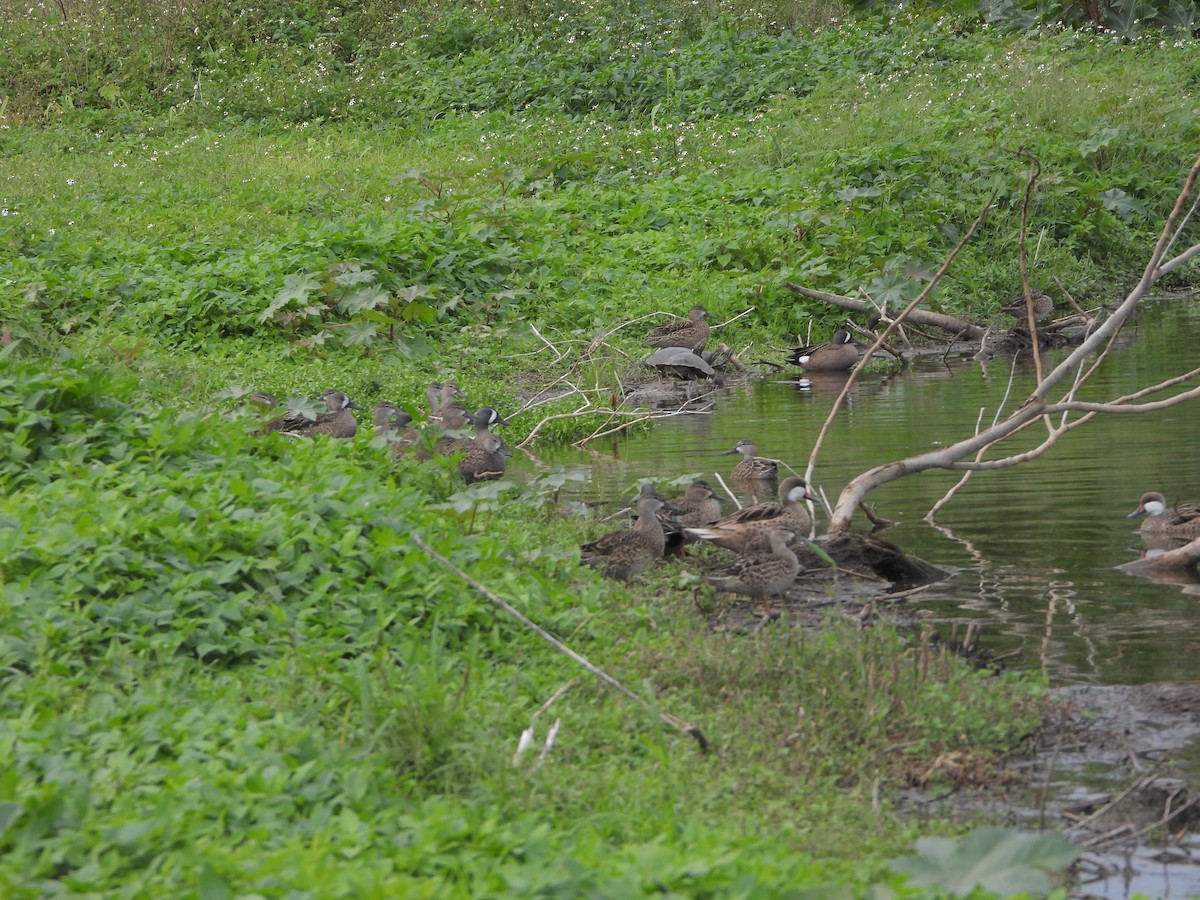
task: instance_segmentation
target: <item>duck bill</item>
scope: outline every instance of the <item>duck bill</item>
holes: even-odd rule
[[[1145,509],[1143,507],[1139,507],[1139,508],[1127,515],[1126,518],[1134,518],[1142,515],[1145,513]]]

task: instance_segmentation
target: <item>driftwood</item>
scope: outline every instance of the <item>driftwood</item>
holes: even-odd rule
[[[948,315],[913,308],[905,317],[906,322],[940,328],[952,334],[975,340],[982,340],[985,336],[985,328],[964,320]],[[806,297],[819,300],[847,309],[868,314],[869,318],[877,321],[880,317],[878,307],[871,302],[829,293],[808,288],[786,281],[785,286],[792,291]]]
[[[1196,539],[1180,547],[1150,555],[1119,565],[1118,569],[1133,574],[1148,575],[1185,570],[1196,571],[1200,562],[1200,539]]]

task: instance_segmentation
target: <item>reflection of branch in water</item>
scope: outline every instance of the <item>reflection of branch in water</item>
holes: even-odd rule
[[[989,579],[990,573],[990,562],[980,549],[968,538],[959,537],[952,529],[937,522],[927,519],[929,525],[949,540],[963,546],[975,564],[974,568],[977,572],[979,585],[978,594],[979,599],[990,607],[992,597],[999,597],[1002,609],[1004,604],[1003,595],[999,581],[995,579]]]

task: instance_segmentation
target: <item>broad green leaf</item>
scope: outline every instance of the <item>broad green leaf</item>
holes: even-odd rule
[[[1126,222],[1132,221],[1135,215],[1147,215],[1149,211],[1144,204],[1127,194],[1119,188],[1114,188],[1097,195],[1104,206]]]
[[[967,835],[961,842],[947,838],[928,837],[917,840],[917,855],[891,861],[892,869],[910,875],[917,884],[935,885],[963,898],[979,888],[1003,895],[1025,892],[1037,895],[1049,893],[1051,884],[1044,870],[1063,868],[1075,860],[1081,852],[1079,848],[1056,835],[1014,831],[1000,828],[981,828]]]
[[[364,310],[388,306],[392,299],[391,295],[377,284],[358,289],[338,302],[338,310],[347,316],[351,317]]]

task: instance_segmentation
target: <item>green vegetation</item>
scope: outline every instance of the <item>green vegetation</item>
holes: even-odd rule
[[[831,623],[819,634],[710,635],[695,610],[712,599],[669,564],[625,589],[577,567],[577,544],[595,528],[554,501],[562,475],[465,491],[442,462],[394,464],[370,433],[346,442],[259,437],[237,399],[250,388],[310,397],[334,384],[365,405],[383,397],[414,403],[428,380],[453,375],[473,400],[511,408],[519,383],[548,384],[602,332],[638,315],[704,302],[718,321],[755,306],[723,340],[782,343],[812,319],[826,335],[837,316],[795,301],[784,280],[891,303],[911,297],[994,192],[995,209],[934,299],[944,310],[987,315],[1017,291],[1016,228],[1030,152],[1042,164],[1030,245],[1035,281],[1057,276],[1081,303],[1107,301],[1137,270],[1198,144],[1195,43],[1068,33],[1006,36],[966,18],[830,21],[835,10],[781,3],[768,11],[690,3],[408,9],[385,3],[157,4],[138,0],[29,6],[1,0],[0,130],[0,700],[0,881],[5,895],[262,896],[772,896],[811,888],[933,897],[886,866],[912,848],[919,829],[874,801],[907,780],[986,775],[1037,724],[1037,686],[1025,677],[980,675],[921,636]],[[489,604],[407,539],[414,533],[662,709],[700,725],[714,746],[708,754],[597,684]],[[579,678],[536,722],[537,742],[561,719],[555,748],[514,757],[518,738],[548,697]],[[604,384],[626,365],[618,354],[590,353],[582,381]],[[558,440],[587,425],[563,419],[538,435]],[[632,352],[637,336],[618,331],[609,344]]]

